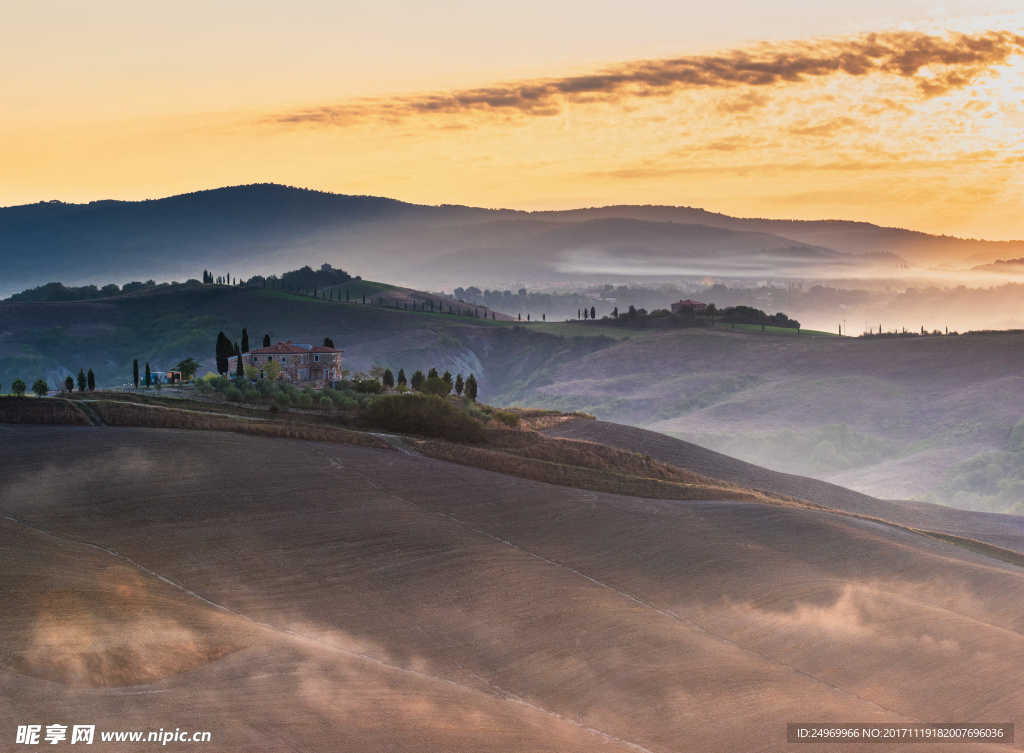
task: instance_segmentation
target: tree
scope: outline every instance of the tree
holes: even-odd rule
[[[227,373],[228,369],[228,359],[233,350],[232,344],[223,331],[218,333],[215,350],[217,373],[222,375]]]
[[[150,367],[149,362],[146,362],[145,367],[145,380],[144,382],[146,387],[151,386],[152,380],[152,376]]]
[[[437,369],[432,367],[428,372],[427,377],[428,379],[433,378],[439,378],[439,374],[437,370]]]
[[[14,380],[12,384],[12,392],[18,397],[22,397],[26,390],[26,383],[21,379],[19,378]]]
[[[47,382],[40,378],[35,380],[32,388],[34,393],[39,397],[43,397],[47,395],[49,388]]]
[[[389,368],[384,371],[382,378],[382,381],[384,386],[392,389],[395,385],[395,378],[393,373],[390,368]]]
[[[259,378],[259,371],[256,366],[249,364],[244,367],[244,375],[247,380],[253,381]]]
[[[248,336],[246,327],[242,329],[241,349],[242,352],[249,352],[250,349]]]
[[[269,334],[265,334],[263,339],[263,343],[262,347],[267,348],[265,347],[270,347],[271,343],[271,340]]]
[[[408,382],[403,368],[400,368],[397,378],[397,384],[401,386],[407,386]]]
[[[174,368],[175,371],[181,372],[182,378],[185,382],[193,379],[200,365],[197,361],[190,357],[178,363]]]
[[[616,306],[613,310],[612,315],[613,319],[617,319],[619,315],[617,307]]]
[[[135,388],[138,388],[139,382],[139,368],[138,359],[134,359],[133,364],[133,381]]]
[[[87,374],[87,386],[89,391],[94,391],[96,382],[94,373],[92,369],[90,368]]]
[[[77,377],[77,382],[80,393],[86,390],[88,384],[87,377],[84,371],[84,369],[80,369],[79,373]]]
[[[590,310],[590,316],[591,320],[596,318],[595,307],[592,306]]]
[[[324,347],[335,348],[335,346],[332,338],[328,336],[329,337],[324,337],[323,344]]]
[[[546,322],[546,314],[544,313],[542,313],[542,322]]]
[[[454,388],[456,395],[461,396],[463,392],[464,386],[464,380],[460,372],[456,377],[454,385]]]
[[[413,373],[410,380],[410,385],[414,390],[419,391],[421,388],[426,378],[421,371],[417,369]]]
[[[75,381],[71,375],[67,375],[64,381],[64,388],[66,392],[70,393],[74,391]]]
[[[474,375],[470,374],[465,383],[465,392],[468,399],[472,401],[476,401],[478,390],[478,386]]]
[[[445,371],[441,378],[448,386],[450,392],[454,384],[452,375],[449,371]]]
[[[264,374],[267,379],[272,382],[276,381],[280,377],[281,371],[281,364],[277,361],[271,360],[264,365]]]
[[[240,353],[237,357],[236,368],[236,377],[241,380],[244,376],[244,360]]]

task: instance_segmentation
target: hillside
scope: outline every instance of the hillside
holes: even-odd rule
[[[1014,509],[1024,477],[1024,452],[1009,440],[1016,424],[1024,417],[1024,334],[1011,332],[905,338],[843,338],[711,328],[663,330],[576,322],[523,323],[323,300],[271,290],[206,286],[153,291],[88,302],[0,304],[0,389],[8,390],[13,379],[43,377],[54,387],[81,368],[93,368],[102,387],[130,382],[132,360],[163,370],[190,356],[202,362],[201,374],[213,369],[213,345],[220,330],[237,342],[244,326],[252,339],[319,341],[329,335],[344,352],[344,368],[365,372],[375,365],[406,370],[437,368],[478,378],[481,400],[494,404],[584,411],[605,420],[647,428],[696,443],[773,470],[815,477],[882,498],[931,500],[967,508],[1002,512]],[[418,301],[426,295],[408,290],[402,300]],[[376,287],[382,295],[399,297],[396,288]],[[355,280],[347,285],[371,286],[380,284]]]
[[[574,362],[549,369],[499,396],[500,402],[583,411],[609,421],[635,425],[685,439],[774,470],[816,477],[883,498],[929,498],[970,508],[1007,511],[1018,501],[1018,450],[975,467],[957,465],[977,456],[1007,450],[1014,427],[1024,416],[1024,332],[1000,332],[912,338],[839,338],[744,335],[718,329],[665,331],[621,340]],[[970,472],[992,475],[991,488],[964,478],[959,486],[945,488],[950,478]],[[1007,478],[1002,494],[997,494],[998,480]]]
[[[421,206],[378,197],[337,195],[268,184],[230,187],[141,202],[99,201],[84,205],[50,203],[0,208],[0,255],[6,270],[0,297],[53,280],[58,275],[67,284],[122,282],[153,277],[164,280],[197,278],[204,267],[223,273],[266,274],[284,264],[304,264],[324,260],[366,276],[392,280],[416,287],[501,284],[563,280],[599,282],[641,278],[660,279],[684,276],[836,278],[888,272],[906,259],[923,266],[1024,255],[1024,242],[998,243],[942,237],[860,223],[835,221],[808,222],[742,219],[684,207],[610,207],[559,212],[527,212],[454,206]]]
[[[652,500],[554,487],[391,450],[170,430],[3,426],[8,461],[0,469],[0,533],[4,587],[0,594],[0,716],[6,728],[30,717],[88,719],[99,732],[173,725],[212,732],[208,750],[299,750],[720,751],[783,749],[787,720],[898,722],[953,719],[1011,719],[1024,698],[1013,667],[1022,647],[1024,584],[1019,568],[906,530],[821,511],[737,502]],[[958,744],[957,751],[981,751],[989,746]]]

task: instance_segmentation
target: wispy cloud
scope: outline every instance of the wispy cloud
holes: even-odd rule
[[[509,83],[444,93],[432,93],[313,107],[275,115],[266,120],[283,125],[349,125],[373,117],[391,120],[440,114],[493,113],[532,116],[558,115],[567,105],[666,96],[688,89],[725,89],[741,87],[773,87],[843,74],[858,77],[879,73],[913,81],[922,97],[932,97],[972,84],[979,76],[1024,50],[1024,36],[1001,29],[972,34],[955,32],[938,35],[912,31],[896,31],[847,37],[830,37],[785,43],[768,43],[718,54],[631,62],[589,74]],[[739,111],[764,104],[756,98],[735,102]]]

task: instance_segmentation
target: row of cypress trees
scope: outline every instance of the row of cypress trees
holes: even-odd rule
[[[404,368],[400,368],[396,379],[391,369],[385,369],[382,378],[382,382],[385,387],[407,386],[416,391],[428,392],[432,394],[445,395],[449,394],[454,390],[456,395],[461,396],[464,392],[469,400],[477,400],[478,386],[475,377],[472,373],[464,380],[461,372],[454,377],[447,371],[440,376],[436,368],[431,368],[426,376],[418,369],[407,379]]]

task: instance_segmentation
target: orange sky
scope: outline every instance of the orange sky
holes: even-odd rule
[[[18,4],[0,0],[0,96],[5,104],[0,129],[0,206],[50,199],[149,198],[222,185],[270,181],[339,192],[384,195],[416,202],[542,208],[618,203],[683,204],[744,216],[857,219],[942,233],[999,239],[1024,237],[1024,140],[1024,17],[999,0],[933,7],[913,2],[864,2],[846,9],[795,0],[771,12],[748,0],[689,5],[652,0],[601,7],[575,2],[528,2],[499,10],[469,2],[296,2],[285,7],[262,2],[185,3],[164,7],[124,0],[85,4],[54,0]]]

